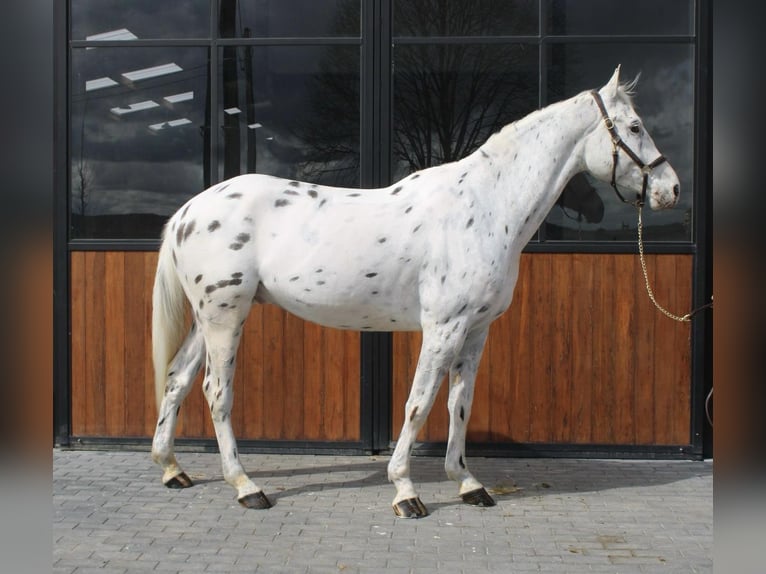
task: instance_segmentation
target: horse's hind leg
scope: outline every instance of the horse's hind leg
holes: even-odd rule
[[[445,469],[449,478],[456,481],[459,486],[459,494],[466,503],[479,506],[494,506],[495,502],[482,485],[469,471],[466,463],[465,448],[466,431],[471,412],[476,375],[487,335],[489,329],[482,329],[469,334],[462,349],[453,362],[450,369],[450,386],[448,404],[450,419],[448,444],[445,462]]]
[[[173,359],[168,369],[168,378],[163,399],[159,408],[158,420],[152,445],[152,459],[163,468],[163,483],[170,488],[183,488],[192,486],[192,482],[177,463],[174,453],[174,439],[178,414],[181,404],[190,391],[194,380],[201,367],[204,356],[204,338],[194,323],[185,340]]]
[[[260,488],[249,479],[240,461],[230,416],[233,402],[233,382],[237,350],[241,334],[241,327],[247,315],[238,315],[232,312],[222,323],[204,323],[203,328],[207,350],[207,368],[203,386],[204,393],[209,405],[221,457],[224,479],[237,490],[238,501],[245,507],[262,509],[271,507],[271,504]]]

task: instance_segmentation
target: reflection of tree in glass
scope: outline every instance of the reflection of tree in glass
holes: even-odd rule
[[[537,107],[537,52],[519,44],[450,43],[437,45],[398,45],[394,53],[394,122],[393,146],[395,178],[419,169],[461,159],[476,149],[494,132]],[[536,29],[537,15],[533,8],[535,2],[513,2],[493,0],[479,0],[472,2],[447,2],[440,0],[395,1],[395,32],[397,36],[425,37],[479,37],[490,34],[509,34],[516,30]]]
[[[394,52],[394,119],[392,149],[395,179],[415,170],[459,159],[472,152],[495,131],[537,107],[537,51],[520,44],[474,44],[458,42],[449,44],[427,45],[398,44]],[[315,181],[349,185],[358,180],[359,153],[358,146],[358,85],[349,79],[350,72],[358,68],[356,51],[340,46],[329,48],[320,65],[320,73],[311,86],[311,116],[297,132],[309,148],[309,160],[306,165],[306,176]],[[515,8],[515,3],[488,1],[464,3],[429,1],[395,2],[397,34],[416,37],[457,35],[462,36],[478,36],[497,27],[498,11],[502,13],[502,20],[531,22],[536,27],[536,14],[531,10]],[[346,9],[338,12],[339,25],[347,26],[345,18],[358,18],[358,11]]]
[[[347,186],[359,186],[360,151],[359,142],[360,134],[359,49],[351,46],[332,45],[325,48],[325,56],[320,60],[317,74],[311,77],[308,84],[309,100],[308,113],[301,117],[291,130],[306,146],[301,178],[318,183]],[[358,2],[345,2],[338,8],[333,30],[359,29],[360,14]]]
[[[398,168],[410,171],[461,159],[483,144],[492,133],[529,112],[537,106],[537,74],[536,57],[519,45],[476,45],[455,44],[451,45],[405,46],[397,47],[395,53],[393,155]]]

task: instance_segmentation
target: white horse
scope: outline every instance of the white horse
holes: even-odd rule
[[[679,177],[659,153],[632,106],[627,88],[619,83],[619,66],[608,83],[598,91],[585,92],[537,111],[504,128],[463,160],[420,171],[387,188],[368,190],[334,188],[254,174],[238,176],[207,189],[187,202],[165,225],[153,292],[153,356],[159,412],[152,450],[153,459],[164,469],[163,484],[181,489],[192,483],[177,463],[173,446],[178,410],[204,360],[207,364],[203,389],[213,418],[225,480],[237,489],[238,502],[249,508],[269,508],[271,504],[260,488],[249,479],[240,462],[230,420],[235,359],[242,329],[252,303],[272,303],[308,321],[335,328],[368,331],[422,331],[423,341],[400,436],[388,466],[388,476],[397,489],[392,505],[397,516],[418,518],[428,514],[410,478],[410,452],[445,375],[449,374],[449,434],[445,466],[447,476],[458,483],[460,496],[469,504],[490,506],[496,503],[468,469],[464,449],[476,373],[490,324],[509,307],[518,274],[520,255],[572,176],[582,171],[646,197],[653,210],[675,206],[679,192]],[[188,303],[195,319],[185,334],[184,315]]]

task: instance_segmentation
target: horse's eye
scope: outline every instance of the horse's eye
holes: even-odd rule
[[[640,124],[637,122],[633,122],[630,127],[630,131],[635,134],[641,133],[640,132]]]

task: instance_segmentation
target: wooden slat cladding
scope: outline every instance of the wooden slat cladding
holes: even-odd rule
[[[73,252],[71,256],[71,323],[72,435],[84,437],[147,437],[152,435],[156,421],[151,360],[151,292],[156,264],[156,252]],[[302,321],[272,306],[255,306],[245,326],[237,361],[232,419],[237,438],[271,440],[331,440],[354,441],[360,439],[360,382],[359,337],[357,333],[325,329]],[[201,375],[181,408],[178,437],[215,437],[200,383]]]
[[[520,273],[511,309],[493,324],[479,371],[468,439],[475,442],[646,445],[688,444],[690,440],[690,328],[661,315],[648,299],[637,256],[586,254],[525,254],[522,258]],[[649,255],[647,259],[651,282],[658,300],[670,309],[681,313],[691,308],[692,257],[688,255]],[[394,334],[393,428],[397,436],[403,420],[403,406],[412,380],[421,341],[420,334]],[[419,441],[445,441],[447,436],[446,387],[445,381]]]

